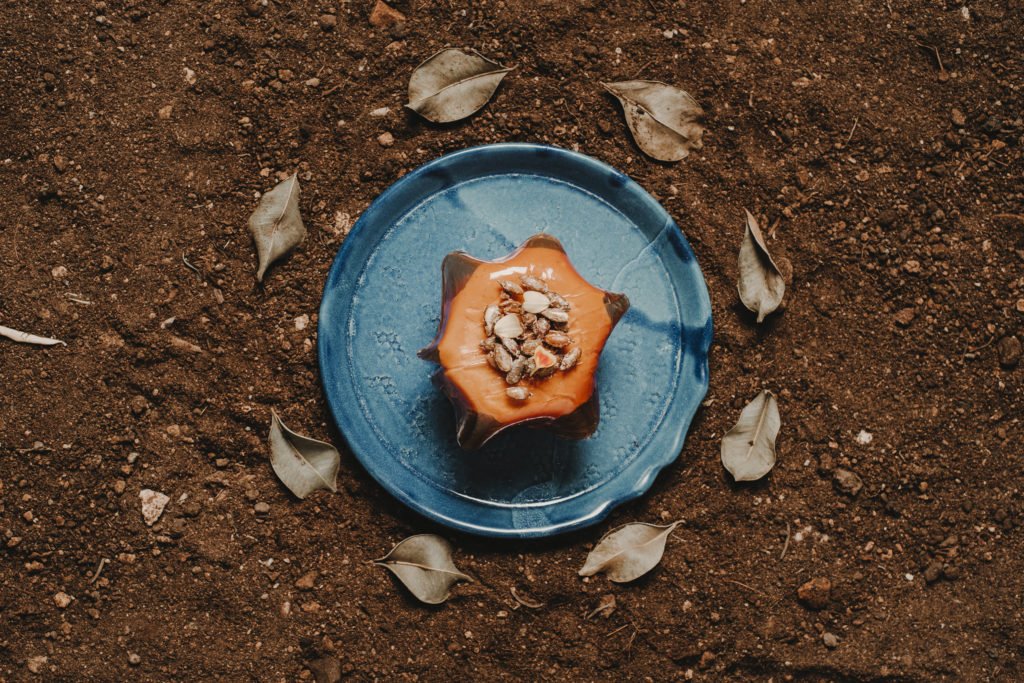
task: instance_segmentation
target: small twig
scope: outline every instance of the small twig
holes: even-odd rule
[[[4,326],[0,324],[0,337],[4,337],[16,342],[36,345],[51,346],[59,344],[66,346],[65,342],[58,339],[43,337]]]
[[[631,623],[627,623],[612,631],[606,634],[605,637],[606,638],[610,637],[623,630],[631,625]]]
[[[857,127],[859,122],[860,116],[858,115],[844,144],[844,146],[848,145]]]
[[[546,603],[532,600],[531,599],[520,596],[516,590],[515,586],[511,586],[510,591],[512,596],[519,604],[532,609],[540,609],[546,606]]]
[[[92,305],[94,302],[80,298],[80,296],[76,294],[68,292],[70,293],[65,293],[65,296],[71,301],[75,303],[86,305]]]
[[[578,127],[582,129],[582,124],[578,116],[572,110],[569,106],[566,98],[562,98],[562,102],[566,110],[573,118],[576,122]]]
[[[94,574],[89,582],[90,584],[95,583],[98,579],[105,566],[110,561],[106,558],[101,558],[98,566]]]
[[[633,623],[634,630],[629,639],[625,648],[626,652],[630,650],[636,638],[640,631]]]
[[[632,79],[636,79],[647,67],[651,65],[652,61],[650,60],[641,66],[632,78]]]
[[[186,258],[184,252],[182,252],[182,260],[185,266],[194,272],[201,278],[203,277],[201,271],[189,262]]]
[[[18,454],[19,453],[48,452],[52,452],[53,449],[47,447],[40,442],[38,442],[30,448],[17,449]]]
[[[748,589],[766,597],[768,597],[768,595],[762,591],[754,587],[748,585],[739,581],[726,578],[725,581],[735,584]]]
[[[941,74],[945,72],[945,71],[938,48],[932,45],[923,42],[915,41],[915,44],[924,49],[929,50],[934,54],[938,68]]]
[[[975,353],[987,347],[992,344],[995,339],[994,335],[986,342],[980,346],[972,349],[969,348],[966,353]]]
[[[780,556],[780,560],[784,559],[790,543],[791,537],[791,527],[788,521],[786,525],[787,531],[786,538]]]

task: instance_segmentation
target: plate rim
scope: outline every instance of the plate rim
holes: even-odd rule
[[[480,536],[514,539],[540,538],[563,534],[600,523],[616,508],[646,493],[662,470],[677,460],[680,455],[693,420],[709,388],[710,378],[708,351],[713,339],[713,316],[706,279],[686,236],[660,202],[627,174],[594,157],[560,147],[535,143],[495,143],[464,148],[445,154],[421,165],[394,181],[369,204],[347,234],[332,263],[325,280],[318,309],[317,338],[317,358],[321,389],[334,422],[348,449],[366,472],[391,495],[415,512],[433,521],[458,531]],[[675,227],[670,236],[679,240],[699,276],[698,294],[708,314],[703,333],[693,351],[701,371],[692,410],[672,433],[670,442],[664,446],[667,454],[642,469],[634,482],[623,489],[617,489],[585,511],[569,520],[547,526],[522,528],[474,525],[461,519],[456,519],[417,500],[407,492],[390,481],[385,467],[374,467],[372,458],[364,457],[354,445],[347,430],[357,430],[356,426],[331,398],[324,371],[328,364],[326,346],[320,342],[325,330],[323,322],[331,317],[324,315],[329,289],[338,276],[355,245],[373,234],[363,235],[369,228],[375,207],[385,204],[402,186],[459,157],[507,151],[520,152],[538,152],[562,157],[572,163],[582,163],[623,179],[623,184],[617,191],[633,193]],[[604,485],[610,484],[627,472],[628,468]]]

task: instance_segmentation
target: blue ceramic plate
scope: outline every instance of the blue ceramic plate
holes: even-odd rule
[[[459,151],[426,164],[397,181],[365,211],[348,236],[329,273],[319,314],[319,359],[326,395],[335,420],[356,457],[381,485],[411,508],[441,523],[474,534],[519,538],[548,536],[595,524],[616,506],[645,492],[661,469],[678,458],[688,427],[708,387],[707,351],[713,335],[707,286],[687,240],[661,205],[624,174],[590,157],[556,148],[529,144],[500,144]],[[601,418],[597,433],[583,441],[566,441],[540,430],[520,428],[501,433],[479,451],[465,452],[456,443],[452,406],[429,379],[436,366],[417,357],[415,351],[429,344],[437,330],[441,305],[441,261],[447,253],[461,249],[482,260],[503,257],[536,232],[548,232],[560,239],[578,272],[597,287],[627,294],[632,306],[612,334],[601,357],[598,373]]]

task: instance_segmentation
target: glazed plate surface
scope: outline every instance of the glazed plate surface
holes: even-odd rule
[[[463,150],[434,160],[399,179],[364,212],[346,239],[330,271],[319,312],[318,349],[322,381],[330,409],[353,454],[385,489],[419,513],[456,529],[480,535],[520,538],[548,536],[597,523],[615,506],[646,491],[659,471],[678,457],[689,425],[708,387],[707,351],[712,337],[711,306],[702,273],[683,234],[658,202],[624,174],[594,159],[562,149],[530,144],[499,144]],[[597,371],[601,416],[598,431],[589,439],[569,442],[537,429],[517,428],[500,434],[478,451],[465,452],[456,444],[452,405],[429,380],[437,366],[415,356],[434,337],[441,314],[441,262],[447,253],[461,249],[480,259],[502,258],[538,231],[551,233],[561,241],[578,272],[595,286],[628,295],[631,307],[609,338]]]

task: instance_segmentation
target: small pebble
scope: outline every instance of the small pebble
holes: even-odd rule
[[[799,587],[797,592],[799,600],[812,609],[822,609],[828,605],[830,599],[832,583],[827,577],[818,577],[810,580]]]
[[[955,126],[959,128],[965,126],[967,121],[965,114],[959,109],[954,107],[950,111],[950,117],[951,121]]]
[[[835,486],[839,491],[854,498],[863,488],[863,481],[859,475],[849,470],[841,468],[836,468],[833,473],[834,478],[833,482]]]
[[[377,140],[380,145],[385,148],[390,147],[394,144],[395,140],[393,136],[390,132],[384,132],[377,137]]]
[[[997,349],[1000,365],[1006,369],[1014,369],[1019,365],[1022,354],[1022,344],[1018,337],[1014,336],[1005,336],[997,344]]]
[[[324,14],[319,17],[318,21],[321,29],[328,32],[334,30],[337,25],[337,19],[336,15],[330,14]]]
[[[916,314],[914,307],[906,307],[897,312],[894,316],[894,322],[901,327],[908,327],[914,319]]]
[[[27,658],[26,666],[31,673],[35,674],[39,674],[43,672],[45,666],[48,662],[48,657],[44,655],[38,655]]]
[[[836,635],[829,632],[825,632],[822,637],[822,641],[827,648],[832,649],[836,648],[839,644],[839,640]]]
[[[128,660],[129,664],[133,666],[138,666],[141,662],[141,658],[138,654],[134,653],[129,653]]]
[[[295,582],[295,586],[301,590],[312,590],[315,586],[315,582],[319,575],[317,571],[313,570],[306,573]]]
[[[878,223],[883,227],[887,228],[893,225],[898,220],[898,214],[894,209],[888,208],[890,209],[885,209],[880,212],[877,218]]]
[[[57,266],[51,269],[51,276],[55,279],[63,279],[67,277],[69,272],[67,268],[63,266]]]
[[[170,499],[166,494],[148,489],[142,489],[140,493],[142,515],[147,526],[153,526],[163,513]]]
[[[369,17],[369,22],[372,26],[386,28],[405,21],[406,19],[405,15],[390,6],[382,0],[377,0]]]
[[[270,510],[270,506],[265,502],[259,502],[254,505],[254,511],[258,514],[263,515],[268,514]]]
[[[53,597],[54,602],[58,608],[63,609],[67,608],[73,600],[72,596],[68,595],[62,591],[57,593]]]

